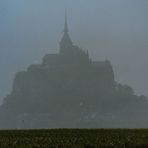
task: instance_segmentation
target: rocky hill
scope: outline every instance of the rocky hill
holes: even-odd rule
[[[94,61],[89,58],[88,52],[81,49],[73,44],[68,33],[67,22],[65,24],[64,34],[60,44],[60,49],[58,54],[48,54],[43,57],[42,63],[34,65],[30,65],[27,70],[17,73],[14,80],[12,92],[4,99],[4,103],[0,108],[0,115],[1,119],[0,123],[0,127],[7,128],[61,128],[65,127],[78,128],[98,128],[127,127],[147,127],[148,123],[148,119],[147,115],[148,111],[148,101],[146,96],[136,96],[133,90],[130,86],[120,84],[115,81],[113,69],[110,61]]]

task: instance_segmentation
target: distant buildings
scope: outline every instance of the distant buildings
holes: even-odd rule
[[[131,87],[117,83],[114,79],[114,73],[110,61],[93,61],[89,56],[88,51],[85,51],[74,45],[68,33],[67,17],[65,17],[65,21],[64,34],[60,43],[60,49],[58,54],[48,54],[44,56],[41,64],[30,65],[27,70],[17,73],[13,83],[13,87],[12,91],[5,99],[4,103],[0,109],[0,119],[1,117],[0,126],[2,128],[56,128],[71,127],[75,128],[82,127],[97,127],[95,128],[104,127],[147,127],[148,123],[148,119],[147,115],[148,111],[148,102],[146,97],[140,97],[135,95]]]

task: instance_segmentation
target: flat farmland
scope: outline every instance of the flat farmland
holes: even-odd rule
[[[148,148],[148,129],[42,129],[40,130],[0,130],[0,148]]]

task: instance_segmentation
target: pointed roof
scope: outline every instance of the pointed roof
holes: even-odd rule
[[[73,45],[71,44],[73,44],[71,39],[68,33],[68,29],[67,16],[66,12],[65,11],[65,19],[64,30],[64,34],[61,40],[60,44],[60,48],[63,48],[61,49],[66,48],[68,47]]]
[[[67,14],[65,10],[65,24],[64,29],[64,33],[68,33],[68,27],[67,18]]]

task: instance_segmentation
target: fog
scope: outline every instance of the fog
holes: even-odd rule
[[[148,96],[148,81],[147,77],[148,73],[148,65],[147,67],[148,59],[148,17],[147,19],[148,11],[148,0],[79,0],[61,0],[63,1],[55,0],[0,0],[0,78],[0,95],[1,101],[4,96],[10,93],[12,86],[12,82],[17,71],[25,70],[30,64],[41,62],[42,57],[47,53],[57,52],[59,47],[59,42],[62,36],[64,21],[65,8],[67,11],[69,28],[69,32],[74,43],[84,49],[89,51],[90,56],[94,59],[100,60],[109,59],[113,65],[116,81],[122,82],[123,84],[127,84],[133,87],[137,94],[143,94]]]

